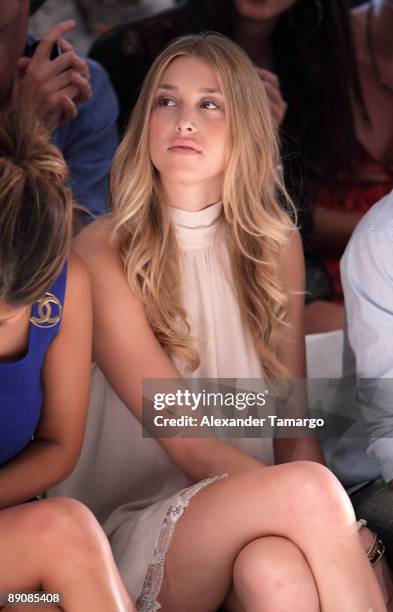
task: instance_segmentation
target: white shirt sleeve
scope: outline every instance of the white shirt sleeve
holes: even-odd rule
[[[386,481],[393,480],[393,229],[390,225],[384,228],[379,225],[363,231],[356,232],[350,241],[341,262],[341,274],[344,291],[348,333],[348,338],[356,360],[356,374],[358,378],[358,397],[366,427],[368,442],[367,452],[380,466],[381,472]]]

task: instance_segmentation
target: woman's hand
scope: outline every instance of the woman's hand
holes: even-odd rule
[[[266,69],[256,68],[256,70],[264,85],[268,97],[273,118],[278,128],[284,119],[288,104],[284,100],[281,92],[279,79],[274,73]]]

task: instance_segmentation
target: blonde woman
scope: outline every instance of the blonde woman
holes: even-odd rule
[[[287,199],[280,175],[278,152],[268,102],[257,75],[245,54],[233,43],[216,34],[185,37],[171,44],[156,60],[145,81],[131,123],[116,156],[111,179],[113,213],[106,219],[97,222],[82,232],[76,246],[92,276],[94,315],[94,356],[99,367],[94,371],[91,404],[105,404],[105,413],[115,415],[121,401],[130,409],[128,450],[132,450],[135,468],[129,485],[135,497],[112,513],[104,525],[120,569],[140,611],[207,612],[222,607],[228,611],[352,612],[385,610],[383,600],[358,536],[353,510],[344,490],[320,461],[320,451],[313,441],[276,442],[273,449],[262,444],[248,453],[215,438],[141,439],[141,383],[144,378],[178,378],[185,376],[256,378],[263,375],[273,378],[304,377],[303,308],[303,262],[299,234],[278,202]],[[118,453],[118,439],[107,452]],[[270,463],[292,462],[267,468],[262,462]]]

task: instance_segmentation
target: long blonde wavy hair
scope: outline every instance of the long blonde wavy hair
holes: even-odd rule
[[[184,56],[198,57],[207,62],[215,71],[225,102],[225,114],[227,125],[226,164],[222,195],[223,211],[227,227],[227,238],[234,283],[242,318],[252,337],[263,370],[267,378],[283,378],[287,372],[276,356],[276,348],[286,326],[287,298],[280,277],[280,256],[295,227],[288,213],[293,208],[283,182],[276,134],[266,94],[259,78],[248,57],[235,43],[216,33],[186,36],[172,42],[155,60],[145,80],[130,122],[115,157],[111,174],[111,199],[113,223],[112,241],[120,252],[131,291],[143,301],[150,325],[164,350],[184,363],[190,372],[199,366],[199,356],[192,339],[182,296],[179,251],[160,183],[160,178],[150,159],[148,143],[149,123],[157,89],[165,70],[174,59]]]

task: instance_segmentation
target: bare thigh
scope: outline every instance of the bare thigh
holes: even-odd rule
[[[80,504],[70,499],[57,498],[26,503],[0,511],[0,592],[29,591],[42,590],[42,585],[54,569],[58,571],[62,563],[60,555],[64,542],[70,544],[72,531],[65,529],[69,524],[74,525],[79,521],[82,525],[83,514],[79,512]],[[84,537],[88,538],[87,530]]]
[[[49,514],[41,511],[41,505],[48,503],[39,501],[21,505],[8,509],[0,511],[0,592],[27,591],[40,590],[40,569],[43,561],[42,556],[47,550],[41,551],[40,537],[47,527],[46,520],[50,520]]]
[[[304,517],[315,516],[315,507],[311,507],[314,498],[325,498],[327,491],[310,489],[310,474],[304,473],[304,479],[299,478],[299,467],[289,464],[235,475],[216,482],[197,493],[176,526],[173,538],[167,554],[162,588],[158,599],[163,608],[163,612],[212,612],[222,605],[231,587],[235,559],[244,547],[255,539],[266,536],[277,535],[296,542],[297,527],[294,512],[301,500]],[[314,518],[316,529],[327,518],[322,515]],[[323,487],[329,488],[330,482],[328,475]],[[283,499],[283,491],[291,491],[291,495]]]
[[[0,512],[0,592],[31,591],[43,590],[49,592],[59,592],[62,596],[61,607],[69,611],[90,612],[100,612],[135,610],[116,568],[107,539],[95,518],[87,508],[75,500],[64,498],[54,498],[13,507]],[[59,608],[48,606],[46,610],[55,610]]]

